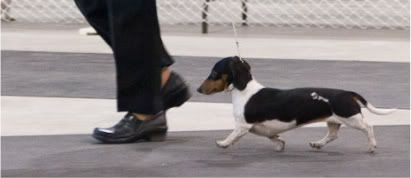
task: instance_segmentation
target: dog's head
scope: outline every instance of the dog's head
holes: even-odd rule
[[[200,93],[208,95],[226,90],[232,83],[233,87],[239,90],[243,90],[247,85],[247,84],[252,78],[250,70],[250,65],[245,61],[236,56],[224,58],[217,62],[214,66],[211,72],[207,78],[197,90]]]

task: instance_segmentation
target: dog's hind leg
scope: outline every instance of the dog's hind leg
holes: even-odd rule
[[[349,126],[359,130],[366,134],[368,139],[368,151],[369,153],[373,153],[375,150],[377,145],[376,140],[374,135],[373,126],[369,125],[364,119],[362,114],[360,113],[357,114],[348,118],[340,118],[339,120],[345,124]]]
[[[266,137],[274,143],[276,152],[277,151],[284,151],[285,147],[285,141],[279,136],[277,132],[273,132],[273,130],[261,124],[255,124],[257,125],[253,125],[253,126],[250,130],[250,132],[260,136]]]
[[[337,135],[341,124],[334,122],[332,122],[328,121],[327,124],[328,128],[328,132],[325,137],[317,141],[311,142],[308,144],[313,148],[320,149],[328,143],[329,143],[337,139]]]
[[[285,147],[285,141],[278,135],[274,135],[276,136],[270,137],[268,138],[274,143],[275,147],[275,151],[281,152],[284,151]]]

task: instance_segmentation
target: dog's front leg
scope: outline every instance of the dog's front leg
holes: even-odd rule
[[[223,140],[217,140],[216,142],[217,146],[223,148],[227,148],[231,145],[238,141],[241,137],[248,133],[251,127],[247,125],[237,125],[230,135],[228,136]]]

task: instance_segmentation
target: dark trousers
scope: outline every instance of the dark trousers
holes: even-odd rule
[[[161,68],[172,65],[173,61],[165,49],[161,40],[155,0],[75,0],[76,4],[89,23],[112,49],[114,56],[116,67],[117,95],[117,101],[118,111],[126,111],[145,114],[155,114],[164,109],[160,93],[161,83]]]

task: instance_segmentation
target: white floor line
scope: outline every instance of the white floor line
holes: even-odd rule
[[[405,62],[409,62],[410,58],[409,48],[410,49],[409,40],[371,39],[361,39],[343,40],[324,37],[320,38],[312,38],[290,37],[285,38],[267,37],[252,37],[248,38],[239,38],[242,57],[251,58],[284,59],[332,60],[355,61]],[[49,31],[29,30],[22,31],[4,31],[2,37],[2,50],[35,51],[62,52],[93,53],[111,53],[111,51],[99,36],[87,36],[79,35],[77,31]],[[225,57],[234,55],[236,50],[232,37],[188,36],[164,35],[163,39],[167,49],[172,55],[181,56]]]
[[[3,96],[1,99],[2,108],[1,117],[1,133],[3,136],[22,135],[45,135],[68,134],[90,134],[94,127],[107,127],[111,126],[119,120],[124,114],[115,112],[115,100],[103,99],[56,98],[48,97],[25,97]],[[225,103],[205,103],[189,102],[179,108],[168,110],[168,119],[170,131],[189,131],[212,130],[224,130],[233,128],[232,108],[231,104]],[[410,119],[410,110],[400,110],[393,114],[388,116],[381,116],[373,115],[366,111],[364,112],[367,119],[372,125],[409,125]],[[310,124],[309,127],[314,127],[325,126],[325,123]]]

